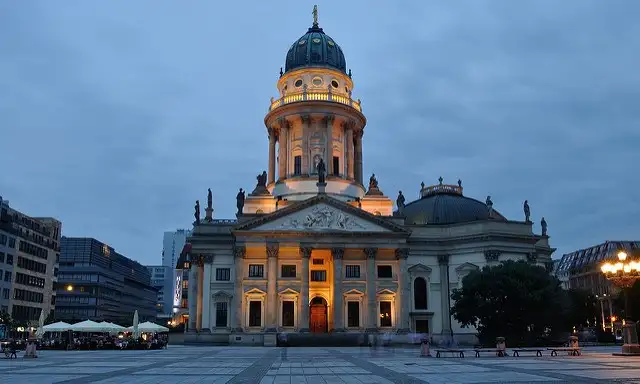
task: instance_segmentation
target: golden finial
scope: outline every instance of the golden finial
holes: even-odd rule
[[[314,5],[312,13],[313,17],[313,27],[318,27],[318,9],[317,5]]]

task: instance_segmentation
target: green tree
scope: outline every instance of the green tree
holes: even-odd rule
[[[567,297],[558,279],[552,276],[542,267],[532,265],[524,261],[506,261],[496,266],[486,266],[481,270],[471,272],[462,279],[462,288],[453,290],[452,298],[455,302],[452,308],[452,316],[465,327],[474,326],[478,331],[478,338],[483,345],[492,345],[498,336],[506,337],[508,345],[532,345],[555,332],[561,331],[567,328],[563,324],[568,306]]]
[[[566,313],[565,318],[569,327],[579,329],[588,324],[594,325],[598,322],[599,316],[599,309],[597,300],[593,294],[585,290],[579,289],[571,289],[566,292],[568,300],[569,307]]]

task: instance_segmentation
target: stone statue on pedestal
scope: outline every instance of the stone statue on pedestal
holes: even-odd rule
[[[317,167],[318,179],[318,183],[325,183],[326,169],[325,163],[324,162],[322,158],[320,158]]]
[[[399,191],[398,198],[397,196],[396,202],[398,210],[399,211],[397,211],[399,215],[403,215],[403,213],[405,205],[405,198],[403,195],[402,191]]]
[[[487,196],[486,201],[486,206],[487,204],[489,218],[491,218],[493,211],[493,203],[491,199],[491,196]]]
[[[245,201],[245,193],[241,187],[236,197],[237,203],[237,215],[241,215],[242,213]]]
[[[542,236],[547,236],[547,223],[544,217],[543,216],[541,220]]]
[[[199,200],[196,200],[196,202],[194,207],[195,213],[194,211],[195,223],[193,224],[200,224],[200,207]]]
[[[528,202],[528,200],[525,200],[523,206],[523,208],[525,216],[525,222],[529,223],[530,221],[530,208]]]
[[[208,189],[207,202],[207,209],[211,210],[212,208],[212,192],[210,188]]]
[[[378,189],[378,182],[375,176],[375,174],[372,174],[369,181],[369,189]]]

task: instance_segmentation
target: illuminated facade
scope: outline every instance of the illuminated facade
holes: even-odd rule
[[[531,221],[509,221],[489,205],[463,195],[462,183],[421,185],[419,199],[405,205],[403,196],[396,199],[397,211],[392,200],[384,194],[375,177],[364,180],[362,154],[366,121],[360,101],[351,98],[354,85],[342,50],[332,38],[325,34],[314,19],[314,25],[289,48],[285,66],[277,83],[279,97],[272,99],[264,121],[268,132],[268,172],[258,177],[258,185],[244,200],[239,196],[237,220],[216,220],[209,216],[195,223],[190,242],[188,341],[239,343],[273,345],[279,332],[287,332],[290,340],[326,333],[336,338],[356,340],[364,334],[390,331],[403,335],[413,332],[428,333],[436,339],[454,338],[460,342],[474,342],[475,329],[462,328],[450,316],[450,293],[470,271],[505,260],[525,260],[551,268],[551,252],[547,235],[535,235]],[[327,174],[323,180],[321,161]]]

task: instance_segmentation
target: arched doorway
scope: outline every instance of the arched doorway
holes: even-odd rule
[[[310,331],[316,333],[324,333],[328,332],[328,323],[327,312],[328,306],[326,300],[319,296],[315,296],[311,301],[309,310],[310,316],[309,315],[310,323]]]

